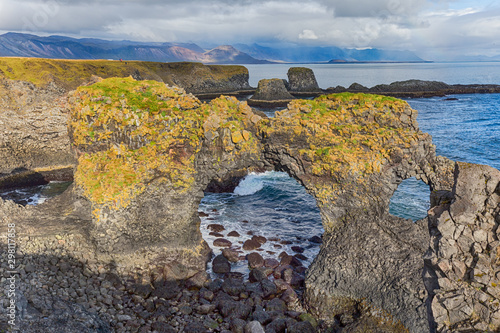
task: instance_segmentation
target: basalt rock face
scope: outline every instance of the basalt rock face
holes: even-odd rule
[[[192,276],[205,266],[209,248],[201,236],[197,210],[205,189],[212,179],[222,178],[230,171],[260,165],[260,143],[255,139],[256,123],[262,118],[253,113],[247,105],[239,103],[235,98],[222,97],[205,104],[178,88],[169,88],[162,84],[152,81],[137,81],[130,79],[107,79],[89,87],[81,87],[70,97],[71,109],[70,135],[79,155],[78,166],[75,176],[76,186],[92,204],[93,224],[90,232],[100,253],[124,265],[142,261],[150,263],[162,270],[165,278],[183,279]]]
[[[0,125],[2,129],[0,136],[0,174],[9,174],[14,171],[19,172],[25,170],[29,170],[39,174],[41,179],[44,178],[41,173],[53,171],[60,169],[70,169],[64,177],[71,177],[72,167],[75,163],[67,133],[67,111],[64,105],[64,92],[53,84],[40,88],[31,83],[7,80],[0,77]],[[9,182],[1,177],[0,183]]]
[[[428,277],[429,288],[435,295],[432,301],[432,313],[437,325],[438,332],[455,332],[459,331],[496,332],[500,329],[500,252],[499,232],[500,216],[500,171],[487,166],[457,162],[454,173],[454,184],[450,192],[435,193],[435,205],[429,212],[429,217],[431,240],[431,250],[426,262],[431,273]]]
[[[319,87],[313,72],[312,69],[301,67],[291,67],[287,73],[289,85],[289,90],[294,93],[318,93],[322,91]]]

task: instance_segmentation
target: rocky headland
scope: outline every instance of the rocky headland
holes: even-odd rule
[[[500,93],[500,85],[488,84],[455,84],[451,85],[438,81],[408,80],[406,81],[399,81],[388,84],[377,85],[370,88],[364,86],[357,83],[354,83],[350,86],[346,88],[341,86],[333,87],[326,89],[326,92],[330,93],[351,92],[359,92],[386,95],[401,98],[439,97],[443,97],[447,95],[458,94],[495,93]]]
[[[165,85],[166,80],[146,80],[146,72],[134,77],[111,77],[119,62],[110,62],[109,79],[86,76],[91,82],[73,82],[66,71],[45,83],[20,81],[34,63],[21,63],[20,67],[3,68],[2,114],[38,110],[19,118],[16,137],[5,131],[2,148],[3,159],[17,164],[4,164],[4,173],[57,169],[55,154],[68,155],[67,165],[75,165],[73,185],[61,195],[33,208],[0,200],[0,232],[5,249],[8,224],[15,224],[18,269],[16,296],[18,320],[22,332],[58,331],[75,332],[286,332],[451,332],[496,331],[500,329],[499,257],[500,171],[487,166],[459,163],[436,155],[430,135],[419,131],[416,112],[406,102],[390,97],[357,93],[328,94],[312,100],[295,99],[270,119],[233,97],[222,96],[205,103],[179,87]],[[324,229],[320,253],[307,270],[289,253],[267,262],[256,253],[245,257],[251,269],[248,276],[232,273],[230,261],[235,260],[234,248],[212,259],[209,246],[201,237],[198,207],[204,191],[213,181],[250,168],[282,170],[299,181],[317,201]],[[389,214],[389,200],[399,184],[411,176],[426,182],[433,193],[428,218],[415,223]],[[58,129],[60,140],[45,140],[42,147],[25,132],[44,114],[53,115],[52,121],[68,124],[67,130]],[[205,270],[210,259],[220,279],[209,279]],[[20,139],[22,144],[14,149],[4,149]],[[5,258],[7,251],[2,252],[2,270],[7,271]],[[39,130],[40,141],[52,134]],[[262,239],[256,237],[254,250]],[[49,103],[55,96],[60,103]],[[192,69],[199,65],[182,65]]]

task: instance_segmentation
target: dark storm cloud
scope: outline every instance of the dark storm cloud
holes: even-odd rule
[[[153,41],[191,41],[217,44],[242,42],[247,43],[263,41],[318,45],[334,45],[344,47],[377,47],[395,49],[449,48],[455,50],[463,48],[463,40],[485,48],[497,39],[499,18],[495,3],[486,10],[477,4],[488,0],[470,1],[467,5],[475,8],[459,10],[450,10],[449,4],[456,5],[467,0],[358,0],[354,1],[336,0],[297,1],[281,0],[187,0],[181,1],[137,0],[0,0],[0,31],[16,31],[42,34],[62,34],[85,37],[95,37],[113,39],[129,39]]]

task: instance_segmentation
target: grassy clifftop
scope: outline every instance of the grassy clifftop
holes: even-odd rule
[[[41,87],[53,82],[66,90],[72,90],[89,81],[93,75],[104,78],[132,76],[143,79],[161,81],[170,85],[178,85],[194,93],[203,93],[211,91],[203,91],[203,84],[207,82],[219,82],[220,89],[224,91],[243,89],[247,88],[244,81],[248,82],[248,71],[244,66],[230,65],[226,66],[218,65],[205,65],[198,63],[181,62],[177,63],[162,63],[139,61],[87,60],[62,60],[31,58],[0,58],[0,77],[15,80],[27,81]]]

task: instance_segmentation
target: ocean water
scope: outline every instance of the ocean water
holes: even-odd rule
[[[233,247],[238,248],[242,246],[243,242],[254,235],[267,237],[267,242],[260,247],[261,255],[265,258],[276,258],[283,250],[289,254],[295,254],[291,247],[298,246],[303,248],[304,265],[308,266],[319,251],[319,244],[308,240],[314,236],[321,237],[323,230],[320,220],[319,210],[313,197],[306,192],[303,186],[283,172],[272,171],[258,174],[252,172],[244,178],[232,193],[206,193],[200,205],[198,210],[208,213],[209,217],[202,217],[201,229],[204,238],[213,249],[216,256],[222,249],[213,246],[213,241],[218,237],[209,235],[208,224],[222,224],[226,229],[222,233],[226,239],[233,242]],[[248,270],[246,260],[232,265],[232,271],[244,273]],[[241,237],[231,237],[226,235],[232,231],[236,231]],[[252,251],[242,251],[242,256]]]
[[[450,84],[500,84],[500,62],[466,62],[460,63],[450,62],[448,63],[384,63],[380,64],[370,63],[355,64],[351,63],[339,64],[278,64],[244,65],[249,71],[249,82],[251,86],[256,87],[260,79],[278,78],[287,79],[287,72],[290,67],[307,67],[313,69],[319,86],[324,89],[338,85],[347,87],[356,82],[365,86],[370,87],[379,84],[388,84],[393,82],[414,79],[440,81]]]

